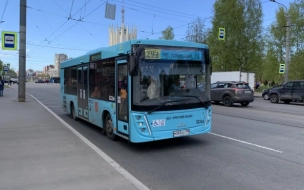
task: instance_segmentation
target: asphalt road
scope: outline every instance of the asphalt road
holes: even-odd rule
[[[73,127],[117,162],[125,169],[151,189],[197,189],[201,190],[218,189],[231,189],[235,190],[256,189],[278,190],[283,189],[304,189],[304,106],[300,104],[274,104],[257,97],[254,102],[247,107],[242,107],[238,105],[228,108],[221,105],[213,105],[213,124],[212,133],[198,136],[181,138],[142,144],[131,144],[124,140],[112,141],[102,134],[100,129],[83,121],[74,121],[67,113],[63,112],[60,106],[59,85],[49,84],[40,84],[28,83],[26,92],[33,95]]]

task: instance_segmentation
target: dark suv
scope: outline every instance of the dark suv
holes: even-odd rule
[[[217,82],[212,84],[211,87],[211,101],[214,101],[215,104],[219,104],[219,102],[223,102],[224,105],[229,107],[233,105],[233,103],[239,103],[243,106],[248,106],[250,102],[254,102],[254,93],[248,83],[241,81],[219,81]]]
[[[290,81],[286,83],[286,84],[279,88],[271,89],[269,92],[270,101],[273,103],[279,103],[277,102],[282,101],[285,103],[289,103],[292,101],[299,101],[303,102],[304,98],[304,80],[297,80],[295,81]]]

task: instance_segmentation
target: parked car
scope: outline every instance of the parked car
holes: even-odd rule
[[[219,81],[217,82],[212,84],[211,87],[211,99],[215,104],[219,104],[221,101],[225,106],[229,107],[231,106],[235,103],[239,103],[243,106],[248,106],[249,104],[250,103],[254,101],[254,94],[252,89],[251,88],[248,83],[241,81]]]
[[[41,79],[39,79],[34,82],[36,83],[43,83],[45,82]]]
[[[11,78],[9,82],[14,84],[17,83],[18,83],[18,79],[16,78]]]
[[[269,97],[271,102],[273,103],[277,103],[280,101],[282,101],[287,104],[293,101],[299,101],[303,102],[304,98],[304,80],[296,80],[294,81],[290,81],[280,87],[272,89],[269,92]]]
[[[52,83],[60,83],[60,77],[52,77],[49,82]]]
[[[283,84],[278,84],[280,85],[277,85],[267,89],[264,89],[262,92],[262,96],[264,99],[265,100],[269,100],[269,91],[275,88],[279,88],[283,86]]]

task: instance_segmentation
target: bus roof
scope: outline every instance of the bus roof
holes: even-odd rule
[[[105,59],[118,56],[118,55],[122,54],[126,54],[131,50],[131,46],[134,44],[153,45],[167,46],[186,47],[199,48],[203,48],[207,49],[209,47],[205,44],[203,44],[197,43],[184,41],[166,40],[156,40],[142,39],[139,39],[135,40],[131,40],[124,42],[108,47],[103,47],[90,51],[83,55],[66,61],[61,63],[61,68],[69,67],[75,65],[77,65],[81,63],[86,63],[90,61],[90,57],[95,54],[100,55],[100,59]]]

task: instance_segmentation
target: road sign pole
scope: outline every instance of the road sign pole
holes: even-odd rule
[[[20,0],[20,31],[19,50],[19,77],[18,94],[18,98],[19,102],[25,102],[26,97],[25,96],[26,92],[25,91],[25,85],[26,61],[26,3],[27,5],[26,0]]]

